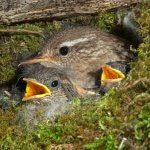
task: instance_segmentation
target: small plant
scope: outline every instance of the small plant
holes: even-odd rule
[[[105,136],[103,137],[95,140],[91,143],[83,145],[83,148],[89,150],[94,150],[99,148],[99,149],[103,148],[101,149],[109,150],[113,150],[117,149],[117,141],[114,137],[114,136],[110,134],[111,135]]]

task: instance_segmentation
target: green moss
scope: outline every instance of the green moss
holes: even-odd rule
[[[16,149],[31,149],[33,150],[45,148],[51,145],[51,143],[55,143],[59,142],[63,134],[63,130],[61,125],[60,124],[56,124],[52,126],[44,125],[45,124],[41,125],[34,126],[36,127],[32,129],[30,128],[25,126],[25,124],[17,125],[13,118],[15,118],[15,113],[6,112],[2,112],[2,110],[0,113],[4,116],[2,117],[1,118],[1,123],[0,128],[1,126],[0,133],[0,148],[1,150]]]
[[[33,135],[37,142],[39,143],[46,144],[46,143],[50,144],[50,140],[52,142],[59,142],[61,137],[62,137],[63,133],[62,125],[57,123],[53,126],[51,127],[44,125],[46,126],[42,125],[37,125],[35,129],[34,130]]]
[[[147,43],[150,42],[150,36],[149,38],[150,30],[150,11],[149,13],[150,2],[148,2],[144,5],[141,5],[141,7],[140,16],[138,16],[137,21],[139,22],[141,29],[141,34],[143,35],[144,39]]]
[[[96,140],[89,144],[83,145],[84,150],[85,149],[94,150],[98,148],[104,149],[107,150],[113,150],[117,149],[117,141],[111,134],[109,135]]]
[[[5,34],[1,35],[0,38],[1,38],[0,41],[0,84],[2,84],[9,81],[10,80],[14,77],[16,69],[16,67],[19,62],[17,62],[18,58],[23,54],[26,54],[27,52],[31,54],[37,51],[40,45],[42,38],[31,34],[29,33],[23,33],[19,32],[21,33]],[[57,30],[61,27],[59,23],[60,22],[43,22],[32,24],[27,24],[29,23],[23,24],[12,26],[9,27],[0,25],[0,29],[21,29],[34,31],[39,32],[43,32],[47,26],[50,30]]]
[[[99,14],[99,15],[92,19],[91,24],[92,25],[93,25],[103,30],[109,32],[107,31],[111,32],[116,28],[117,22],[117,18],[116,13],[112,12],[105,11],[101,11]]]
[[[137,118],[138,120],[136,125],[134,129],[135,131],[135,137],[137,140],[141,140],[142,141],[148,139],[150,139],[150,120],[149,115],[150,117],[150,110],[149,112],[150,108],[150,100],[149,103],[146,104],[140,113]],[[149,97],[150,99],[150,95],[148,95]]]
[[[38,47],[40,42],[40,39],[41,38],[30,35],[14,35],[7,37],[7,40],[5,41],[1,41],[0,46],[0,71],[0,84],[2,84],[8,81],[14,77],[16,68],[14,67],[16,63],[17,59],[18,58],[20,54],[22,54],[26,52],[30,52],[31,53],[36,51]],[[5,39],[5,36],[4,37]]]

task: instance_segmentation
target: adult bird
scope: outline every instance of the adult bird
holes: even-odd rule
[[[105,64],[109,63],[120,62],[120,61],[126,64],[131,61],[134,57],[133,53],[129,50],[130,46],[126,41],[116,36],[102,31],[98,29],[85,26],[87,27],[80,27],[70,28],[59,32],[50,37],[49,38],[42,47],[41,51],[38,56],[20,63],[21,65],[26,64],[40,63],[44,66],[49,67],[53,67],[65,72],[68,77],[73,84],[79,87],[86,89],[93,89],[101,86],[101,80],[110,79],[114,80],[115,79],[125,78],[121,73],[114,69],[113,69]],[[105,78],[102,79],[100,73],[99,69],[103,69],[103,71]],[[109,73],[106,75],[105,73]]]

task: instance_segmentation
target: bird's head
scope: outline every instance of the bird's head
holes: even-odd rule
[[[23,119],[26,123],[30,123],[32,124],[50,121],[55,119],[59,115],[61,115],[69,110],[70,106],[70,102],[77,94],[72,85],[65,75],[61,74],[56,69],[52,68],[48,68],[38,64],[27,65],[23,72],[24,77],[23,79],[26,83],[25,92],[23,98],[22,97],[23,104],[21,108],[22,108],[18,115],[19,119]]]
[[[41,50],[41,51],[37,57],[25,61],[20,63],[22,65],[24,64],[43,63],[49,67],[60,68],[66,68],[69,66],[70,68],[70,64],[81,64],[87,61],[89,58],[93,50],[94,51],[95,50],[98,43],[96,43],[97,35],[97,30],[89,27],[77,27],[75,28],[70,28],[63,31],[57,33],[48,39],[45,43]],[[78,66],[74,65],[74,67],[80,67]],[[81,62],[82,60],[82,63],[78,63]]]
[[[36,64],[32,65],[27,69],[25,73],[25,77],[22,79],[26,82],[25,93],[23,98],[22,101],[33,101],[37,100],[42,101],[51,101],[55,99],[66,99],[66,101],[70,100],[72,100],[70,99],[77,95],[76,94],[71,83],[63,74],[59,74],[56,69],[52,68],[47,68],[39,64]]]

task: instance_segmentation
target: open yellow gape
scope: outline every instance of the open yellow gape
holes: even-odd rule
[[[26,101],[35,99],[39,98],[38,99],[46,96],[51,95],[51,92],[48,87],[32,79],[24,78],[23,77],[24,82],[25,80],[27,84],[26,87],[26,91],[24,96],[22,100],[22,101]]]
[[[102,85],[106,82],[111,82],[111,83],[120,81],[125,78],[125,76],[122,72],[107,65],[103,65],[102,68],[101,85],[102,83]]]

